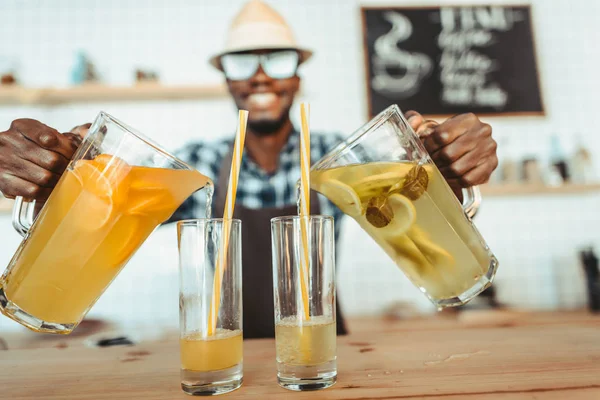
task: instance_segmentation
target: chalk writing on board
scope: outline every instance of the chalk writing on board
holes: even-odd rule
[[[373,63],[374,75],[372,81],[372,88],[381,93],[392,92],[404,98],[411,96],[420,89],[420,84],[432,71],[433,61],[426,55],[421,53],[405,51],[397,45],[411,36],[413,32],[412,24],[407,17],[399,13],[390,11],[384,14],[384,18],[393,25],[391,29],[387,34],[381,36],[375,41]],[[394,70],[397,74],[391,74],[390,69]]]
[[[533,24],[531,6],[500,6],[496,5],[448,6],[438,7],[363,7],[362,11],[365,36],[365,53],[369,115],[374,116],[391,104],[397,104],[403,109],[415,109],[430,115],[454,115],[466,112],[494,115],[511,113],[543,115],[544,111],[542,101],[533,40]]]
[[[489,57],[479,52],[477,48],[487,47],[495,42],[494,31],[506,32],[512,29],[515,17],[520,17],[513,10],[501,7],[472,7],[456,8],[446,7],[440,8],[440,20],[442,29],[438,37],[437,43],[441,51],[440,64],[440,80],[442,84],[442,105],[465,105],[488,106],[500,109],[506,106],[508,99],[508,94],[499,84],[489,79],[489,73],[497,68],[496,63]]]

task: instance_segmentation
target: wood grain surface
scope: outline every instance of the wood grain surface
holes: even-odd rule
[[[354,320],[351,324],[352,334],[338,339],[338,382],[333,388],[317,392],[297,393],[284,390],[276,384],[274,340],[249,340],[244,343],[244,383],[241,389],[220,397],[234,399],[442,399],[446,400],[471,399],[493,400],[498,399],[600,399],[600,317],[585,313],[532,315],[523,313],[494,314],[472,312],[457,316],[410,321],[388,321],[381,319]],[[59,336],[51,347],[29,348],[18,347],[18,340],[8,338],[9,351],[0,351],[0,399],[188,399],[179,387],[179,350],[176,334],[157,341],[143,342],[133,346],[118,346],[106,348],[85,348],[78,339],[72,343]]]

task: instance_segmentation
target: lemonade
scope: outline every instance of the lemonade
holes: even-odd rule
[[[235,330],[217,329],[216,335],[205,337],[198,334],[190,334],[180,339],[181,366],[182,370],[203,372],[216,371],[234,367],[242,362],[243,344],[243,338],[241,330]]]
[[[314,366],[330,362],[336,359],[336,325],[330,317],[314,316],[307,321],[302,321],[295,318],[297,317],[287,317],[276,323],[275,331],[276,339],[276,355],[278,363],[283,363],[289,366]]]
[[[451,306],[457,304],[450,300],[460,296],[471,288],[487,271],[494,258],[470,221],[464,218],[464,213],[439,171],[431,164],[419,164],[412,162],[374,162],[361,164],[311,171],[311,188],[326,196],[345,213],[355,219],[360,225],[385,251],[405,273],[413,283],[438,305],[443,306],[446,299]]]
[[[0,287],[11,302],[27,313],[48,323],[60,324],[73,329],[138,248],[159,224],[167,220],[186,198],[209,182],[208,178],[193,170],[180,170],[131,166],[117,158],[107,155],[101,155],[92,160],[79,160],[73,163],[64,174],[38,217],[35,226],[14,257],[8,272],[0,282]]]

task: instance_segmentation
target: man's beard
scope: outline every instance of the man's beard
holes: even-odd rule
[[[272,135],[278,132],[283,126],[287,121],[289,117],[289,109],[282,113],[281,117],[277,119],[269,120],[248,121],[248,128],[257,136],[263,137]]]

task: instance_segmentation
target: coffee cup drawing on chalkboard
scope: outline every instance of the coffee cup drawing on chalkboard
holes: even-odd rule
[[[422,82],[429,76],[433,68],[433,61],[425,54],[403,50],[398,47],[398,43],[405,41],[413,34],[412,22],[405,16],[396,12],[386,12],[383,17],[392,24],[391,30],[377,39],[374,44],[375,53],[373,59],[374,76],[372,81],[373,89],[381,93],[392,93],[402,98],[407,98],[418,91]]]

